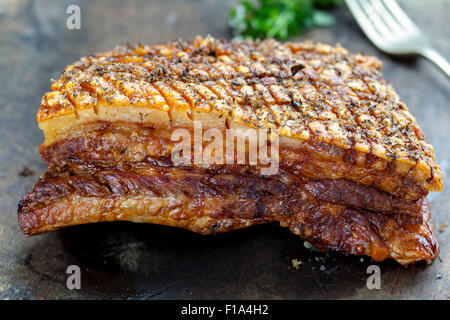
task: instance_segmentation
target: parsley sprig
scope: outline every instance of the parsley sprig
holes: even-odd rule
[[[236,6],[231,8],[229,14],[229,24],[235,37],[246,38],[275,38],[283,40],[290,36],[300,34],[302,31],[315,26],[331,26],[335,21],[334,17],[328,13],[319,9],[322,9],[342,4],[342,0],[260,0],[256,1],[246,0],[241,0]]]

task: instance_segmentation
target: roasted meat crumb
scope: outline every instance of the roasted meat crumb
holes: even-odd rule
[[[25,177],[29,176],[34,175],[35,171],[32,169],[26,166],[25,166],[19,171],[19,175]]]
[[[295,270],[299,270],[300,267],[303,262],[299,260],[295,259],[292,259],[291,262],[292,266]]]

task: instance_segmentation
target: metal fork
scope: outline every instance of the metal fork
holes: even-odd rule
[[[446,59],[435,50],[421,30],[415,25],[394,0],[346,0],[347,5],[352,14],[363,31],[370,40],[381,50],[389,54],[396,55],[420,55],[430,60],[437,66],[450,78],[450,66]]]

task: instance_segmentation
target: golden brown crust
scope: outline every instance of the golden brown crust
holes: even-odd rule
[[[273,40],[254,42],[231,43],[211,38],[199,38],[187,43],[180,41],[164,45],[150,47],[142,45],[118,48],[110,52],[84,58],[68,67],[52,86],[52,91],[44,96],[37,118],[48,140],[52,140],[53,126],[88,121],[132,118],[142,122],[158,117],[158,122],[167,127],[187,124],[194,119],[204,119],[204,115],[216,115],[229,125],[236,123],[250,126],[277,129],[281,136],[324,143],[340,148],[373,155],[387,162],[395,162],[395,166],[411,172],[415,180],[431,191],[442,189],[442,173],[435,160],[432,146],[425,141],[422,132],[415,119],[393,89],[383,78],[379,70],[381,64],[376,58],[348,53],[344,48],[306,42],[281,44]],[[50,121],[59,118],[58,124]]]

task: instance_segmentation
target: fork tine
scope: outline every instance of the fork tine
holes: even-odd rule
[[[370,0],[374,9],[376,10],[381,18],[385,23],[385,24],[393,33],[398,35],[399,34],[403,32],[403,26],[396,20],[394,15],[389,11],[382,0]]]
[[[392,31],[388,28],[386,24],[381,17],[379,13],[375,9],[371,2],[367,0],[359,0],[360,5],[361,7],[365,12],[369,20],[372,24],[378,31],[382,37],[388,37],[392,35]]]
[[[382,39],[380,35],[370,22],[368,24],[368,18],[366,14],[362,9],[358,1],[359,0],[346,0],[347,5],[349,9],[352,13],[356,20],[359,25],[368,38],[377,45],[382,44]]]
[[[385,3],[384,4],[389,10],[399,23],[406,29],[414,29],[418,30],[417,26],[414,24],[401,8],[397,3],[395,0],[381,0]]]

